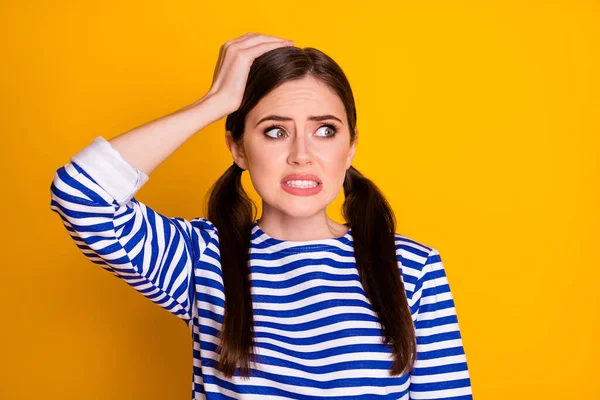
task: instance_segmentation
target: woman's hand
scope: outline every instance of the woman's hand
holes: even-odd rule
[[[251,65],[256,58],[265,53],[275,48],[293,45],[293,41],[287,40],[272,36],[252,33],[248,33],[235,39],[228,41],[221,46],[217,63],[213,76],[213,82],[210,89],[204,98],[211,97],[218,98],[223,115],[227,115],[237,110],[241,104]]]

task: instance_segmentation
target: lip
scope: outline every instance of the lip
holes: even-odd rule
[[[319,183],[319,184],[323,184],[322,183],[319,177],[315,175],[311,174],[289,174],[284,177],[281,182],[283,184],[288,181],[295,180],[306,180],[315,181]]]

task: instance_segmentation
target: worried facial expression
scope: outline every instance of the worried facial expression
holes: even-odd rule
[[[327,85],[311,76],[285,82],[260,100],[247,116],[243,140],[243,148],[234,145],[228,132],[227,142],[235,161],[240,167],[248,170],[254,187],[263,200],[264,212],[268,206],[287,215],[297,217],[310,216],[322,211],[335,200],[342,187],[346,171],[352,164],[357,138],[351,143],[346,111],[341,100]]]

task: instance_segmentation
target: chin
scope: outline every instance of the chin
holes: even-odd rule
[[[280,196],[271,204],[282,213],[290,217],[299,218],[311,217],[323,211],[327,207],[322,198],[319,199],[315,197],[311,198],[307,197],[293,196],[287,196]]]

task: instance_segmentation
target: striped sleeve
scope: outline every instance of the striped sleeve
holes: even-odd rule
[[[70,162],[57,170],[50,188],[51,196],[50,208],[59,215],[66,229],[77,246],[88,259],[124,281],[144,296],[188,323],[193,317],[194,287],[192,274],[194,264],[206,247],[211,224],[201,217],[190,221],[181,218],[167,218],[135,199],[134,195],[148,179],[147,175],[130,165],[110,143],[101,137],[97,137],[92,143],[71,158]]]
[[[417,357],[410,379],[410,386],[409,390],[411,399],[439,399],[468,400],[472,399],[471,383],[454,303],[445,271],[439,252],[432,248],[428,255],[420,276],[416,282],[413,301],[417,307],[417,315],[415,323],[417,342]]]

